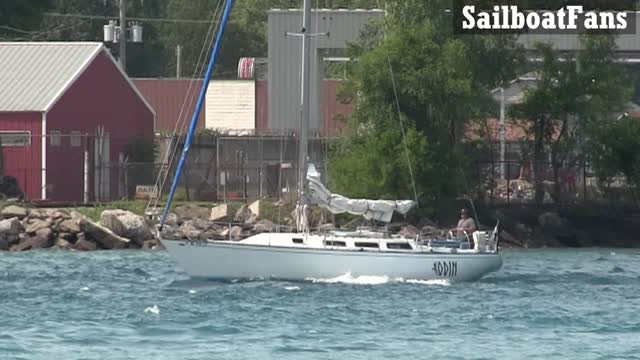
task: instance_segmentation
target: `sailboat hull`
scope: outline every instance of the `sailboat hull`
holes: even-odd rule
[[[396,278],[424,280],[446,279],[453,282],[462,281],[473,281],[490,272],[498,270],[502,264],[502,258],[496,253],[443,254],[424,252],[404,252],[349,251],[328,249],[283,247],[207,241],[197,242],[174,240],[162,240],[169,252],[192,277],[214,279],[277,279],[302,281],[312,279],[328,279],[347,274],[354,276],[386,276],[392,279]]]

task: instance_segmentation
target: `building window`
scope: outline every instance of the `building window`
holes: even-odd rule
[[[72,131],[70,137],[70,143],[71,147],[80,147],[82,143],[81,139],[81,135],[80,132],[76,131]]]
[[[55,146],[57,147],[61,146],[61,132],[56,130],[51,130],[50,133],[49,142],[51,146]]]
[[[0,146],[5,147],[29,147],[31,144],[31,132],[27,131],[0,131]]]

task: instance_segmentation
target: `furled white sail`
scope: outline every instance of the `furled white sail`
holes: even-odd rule
[[[313,164],[309,164],[307,175],[307,180],[309,184],[310,199],[315,204],[329,210],[332,214],[349,213],[356,215],[360,215],[369,220],[371,219],[383,222],[390,222],[394,211],[404,215],[410,211],[417,203],[411,200],[379,200],[357,199],[350,199],[338,194],[332,194],[324,185],[321,181],[320,175]]]

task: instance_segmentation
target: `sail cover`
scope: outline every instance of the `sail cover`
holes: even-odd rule
[[[310,199],[313,203],[328,210],[333,214],[348,213],[356,215],[360,215],[369,220],[371,219],[383,222],[390,222],[394,211],[404,215],[410,211],[417,203],[411,200],[379,200],[357,199],[350,199],[338,194],[332,194],[324,185],[321,181],[320,175],[313,164],[309,164],[307,175],[307,180],[309,185]]]

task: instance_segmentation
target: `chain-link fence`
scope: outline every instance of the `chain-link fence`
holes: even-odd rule
[[[191,148],[176,193],[176,200],[203,201],[244,200],[260,198],[279,198],[289,193],[297,192],[297,174],[299,153],[298,140],[294,133],[234,136],[214,134],[197,136]],[[127,164],[124,169],[129,189],[143,189],[167,195],[175,176],[176,166],[183,145],[181,139],[167,139],[160,147],[165,154],[167,148],[177,148],[176,155],[171,162],[171,157],[165,158],[162,163],[150,164]],[[327,139],[317,137],[309,140],[309,158],[323,175],[326,174]],[[159,174],[168,180],[163,185],[156,186],[155,179]],[[136,192],[129,191],[128,198],[136,197]],[[154,177],[154,181],[148,181],[151,173]],[[137,197],[145,196],[138,191]]]
[[[64,134],[53,132],[45,136],[22,132],[0,132],[0,193],[7,197],[21,197],[30,201],[48,201],[68,203],[77,203],[155,197],[168,194],[182,150],[184,138],[156,138],[157,157],[155,161],[135,162],[135,156],[126,153],[131,139],[118,139],[106,134],[84,134],[78,133]],[[294,132],[273,132],[265,134],[243,134],[235,136],[220,134],[204,134],[197,136],[192,146],[178,186],[177,199],[199,201],[242,200],[268,197],[278,198],[285,194],[297,191],[297,173],[299,153],[298,138]],[[327,141],[320,137],[309,138],[309,157],[321,173],[326,173]],[[163,186],[157,178],[167,179]],[[171,150],[170,156],[166,156],[167,149]]]
[[[581,164],[569,167],[559,165],[555,167],[549,162],[536,163],[517,161],[477,161],[474,167],[474,174],[477,193],[477,197],[487,203],[496,204],[568,204],[587,201],[612,202],[635,202],[634,194],[623,178],[617,178],[605,184],[600,182],[591,168],[587,165]]]

